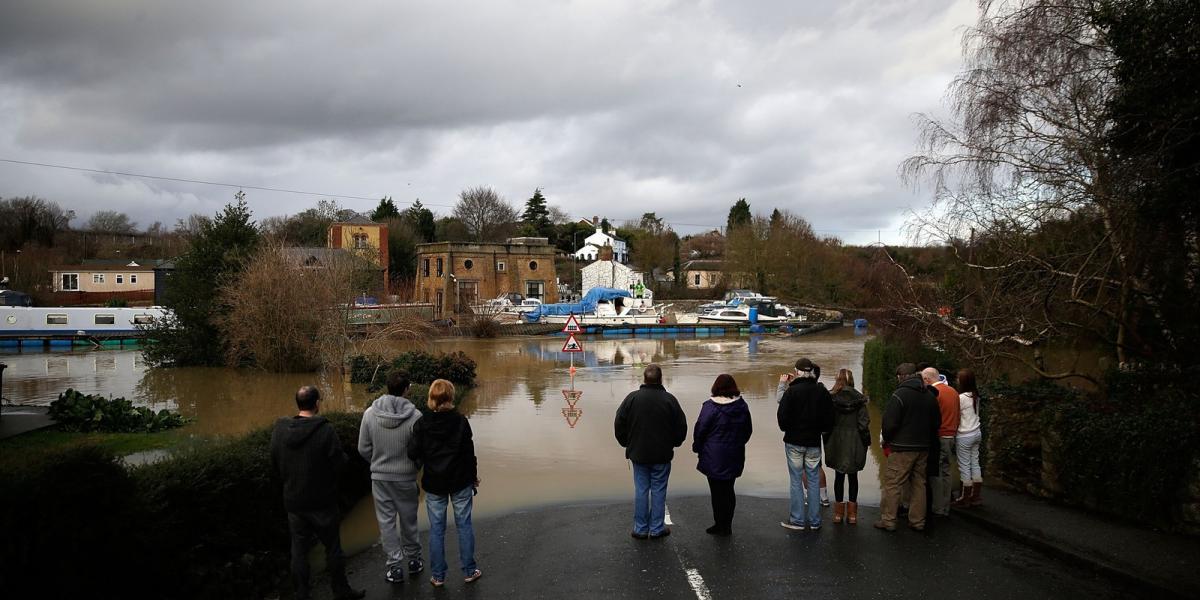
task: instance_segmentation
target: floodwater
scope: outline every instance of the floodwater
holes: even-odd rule
[[[665,387],[679,399],[690,425],[694,422],[717,374],[733,374],[751,409],[755,432],[747,448],[747,466],[736,486],[738,494],[787,498],[788,476],[781,435],[775,420],[778,375],[789,370],[797,357],[806,356],[822,367],[822,382],[831,387],[838,368],[849,368],[861,380],[863,340],[851,327],[798,337],[767,335],[715,337],[630,337],[580,336],[585,351],[574,356],[561,352],[564,337],[511,338],[492,340],[459,339],[431,342],[431,350],[465,352],[478,362],[478,384],[461,406],[472,422],[482,482],[474,509],[482,516],[542,506],[627,499],[632,491],[632,472],[613,434],[613,416],[622,399],[640,384],[644,365],[657,363],[663,367]],[[65,388],[126,398],[150,407],[175,409],[193,420],[179,435],[205,437],[240,434],[294,413],[293,393],[301,384],[316,383],[322,390],[325,410],[362,411],[376,395],[336,377],[308,374],[277,374],[222,368],[148,369],[135,349],[68,352],[29,352],[0,354],[0,360],[10,365],[4,376],[4,396],[16,403],[50,403]],[[690,437],[676,452],[669,494],[707,494],[706,480],[696,469]],[[360,548],[378,535],[369,499],[356,508],[344,525],[347,548]],[[860,479],[860,503],[879,503],[879,447],[874,445]],[[879,407],[872,405],[872,428],[878,440]],[[561,390],[581,391],[573,406]],[[780,500],[779,517],[786,518],[787,501]],[[573,382],[569,370],[572,360],[577,369]],[[832,497],[833,471],[827,470]]]

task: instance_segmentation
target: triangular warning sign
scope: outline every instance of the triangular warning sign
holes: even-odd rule
[[[583,350],[582,344],[575,338],[574,333],[570,333],[562,349],[563,352],[582,352]]]
[[[568,318],[562,331],[565,333],[574,333],[583,331],[575,315],[571,314]]]

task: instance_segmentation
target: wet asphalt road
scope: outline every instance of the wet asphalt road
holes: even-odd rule
[[[874,507],[861,507],[858,526],[832,525],[830,509],[824,509],[824,526],[818,531],[790,531],[779,526],[787,511],[787,500],[739,497],[732,537],[714,538],[703,531],[712,521],[707,497],[669,498],[673,535],[659,540],[638,541],[630,537],[631,506],[624,504],[566,506],[527,511],[476,521],[477,560],[485,577],[469,585],[462,582],[453,527],[446,533],[450,570],[444,589],[431,588],[427,569],[413,581],[393,585],[383,580],[384,561],[378,545],[349,560],[351,584],[367,590],[367,598],[665,598],[682,600],[740,598],[770,599],[827,598],[1137,598],[1137,591],[1068,565],[955,518],[934,521],[924,533],[902,527],[890,534],[871,527],[878,513]],[[326,580],[319,580],[317,598],[329,598]]]

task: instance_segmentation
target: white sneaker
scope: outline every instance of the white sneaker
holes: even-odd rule
[[[780,524],[783,527],[792,530],[799,530],[801,531],[806,529],[806,526],[789,522],[790,521],[781,521]]]

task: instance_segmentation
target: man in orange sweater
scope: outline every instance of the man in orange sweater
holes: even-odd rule
[[[932,497],[932,511],[934,515],[949,516],[952,486],[950,466],[954,451],[955,442],[959,421],[959,396],[957,391],[947,383],[935,368],[931,367],[922,370],[922,378],[926,384],[933,387],[937,392],[937,397],[941,418],[938,434],[939,438],[937,475],[931,479]]]

